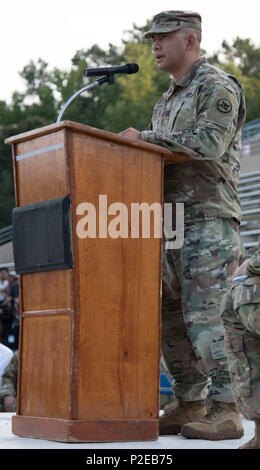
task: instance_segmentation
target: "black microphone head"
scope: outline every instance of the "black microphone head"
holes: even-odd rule
[[[107,75],[120,74],[133,74],[139,71],[139,67],[138,64],[132,63],[127,63],[129,64],[119,66],[107,67],[95,68],[85,69],[84,71],[84,75],[89,77],[96,76]]]
[[[137,73],[139,71],[139,67],[138,64],[134,63],[128,63],[127,66],[129,75],[130,74]]]

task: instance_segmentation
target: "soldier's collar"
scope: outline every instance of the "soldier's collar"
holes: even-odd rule
[[[187,74],[176,81],[173,81],[174,85],[174,86],[187,87],[194,77],[199,67],[207,62],[205,57],[202,57],[196,61],[193,65],[189,72]]]

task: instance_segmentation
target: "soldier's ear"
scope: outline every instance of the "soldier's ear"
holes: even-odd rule
[[[196,41],[196,36],[193,34],[188,34],[186,37],[186,50],[189,51],[187,50],[192,50],[194,48]]]

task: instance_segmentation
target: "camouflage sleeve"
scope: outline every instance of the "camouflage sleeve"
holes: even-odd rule
[[[247,274],[251,275],[255,275],[260,276],[260,251],[256,251],[251,257],[247,266]]]
[[[0,391],[0,400],[3,401],[4,397],[11,395],[12,396],[16,396],[17,394],[17,387],[18,365],[18,355],[19,354],[15,353],[12,358],[10,362],[6,368],[2,377],[2,385]]]
[[[152,122],[151,120],[148,126],[147,125],[146,131],[152,131],[153,127]]]
[[[173,131],[170,135],[166,133],[161,134],[153,131],[143,131],[140,136],[144,141],[164,146],[173,151],[182,152],[186,153],[195,159],[214,160],[221,157],[226,151],[235,134],[237,127],[239,110],[241,98],[240,91],[236,91],[230,83],[218,83],[203,86],[204,90],[198,93],[196,118],[193,128],[178,132]]]

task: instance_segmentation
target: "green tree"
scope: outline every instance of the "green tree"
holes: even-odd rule
[[[248,122],[256,118],[260,117],[260,47],[256,47],[251,41],[250,39],[242,39],[238,37],[229,45],[227,41],[223,41],[221,50],[216,52],[212,56],[208,58],[209,62],[215,64],[229,73],[233,74],[240,80],[245,92],[247,112],[247,116],[246,121]]]
[[[237,37],[234,41],[232,45],[230,45],[224,40],[222,44],[222,47],[225,52],[226,57],[232,60],[238,59],[238,65],[243,74],[243,75],[260,79],[260,47],[256,47],[249,38],[243,39]]]

